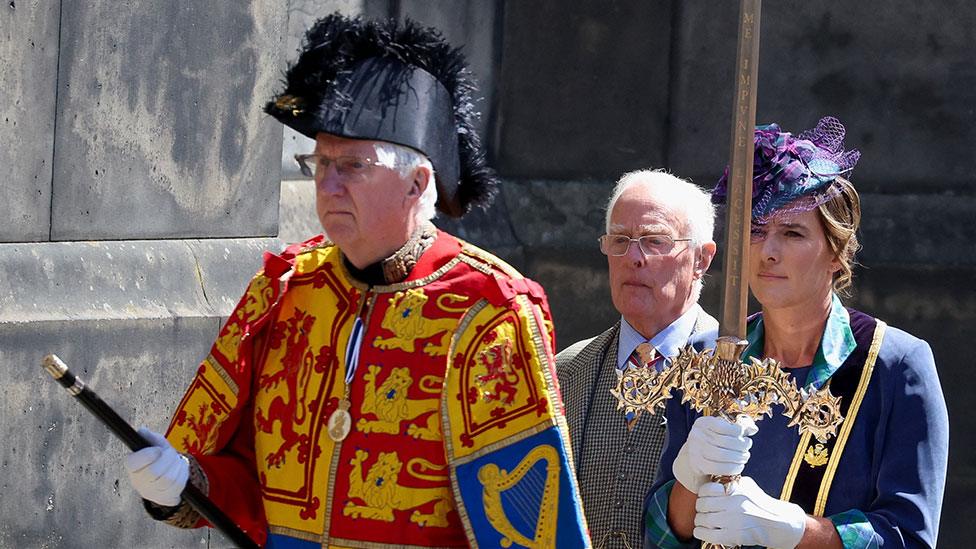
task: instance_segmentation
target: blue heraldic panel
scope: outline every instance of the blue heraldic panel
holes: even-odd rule
[[[319,549],[323,546],[321,542],[312,542],[289,536],[277,534],[269,534],[267,540],[266,549]]]
[[[579,532],[586,532],[578,502],[579,498],[575,485],[571,480],[572,470],[566,457],[570,454],[554,426],[522,440],[478,458],[457,468],[458,483],[475,537],[480,547],[558,547],[562,548],[583,547]]]

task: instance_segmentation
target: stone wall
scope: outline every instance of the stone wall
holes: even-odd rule
[[[0,486],[5,502],[0,508],[0,547],[184,547],[222,541],[208,530],[180,531],[150,520],[129,484],[121,462],[127,450],[39,368],[41,356],[56,352],[128,420],[161,432],[195,369],[267,248],[277,248],[281,129],[260,110],[277,83],[283,63],[287,13],[274,2],[162,3],[145,0],[130,2],[64,2],[16,0],[0,4],[0,163],[6,173],[0,186],[0,288],[0,370],[5,380],[0,392]]]
[[[0,59],[8,70],[0,70],[0,162],[9,175],[0,185],[0,286],[0,369],[9,381],[0,388],[0,491],[19,503],[0,507],[0,546],[227,546],[220,536],[204,531],[181,532],[155,523],[144,514],[120,464],[126,450],[41,372],[37,362],[46,352],[58,352],[131,422],[160,429],[264,250],[317,232],[311,183],[298,179],[291,156],[312,146],[261,114],[307,24],[331,10],[417,19],[440,27],[452,42],[465,45],[484,92],[482,123],[492,162],[503,176],[503,191],[489,211],[476,211],[461,222],[440,219],[439,225],[503,257],[547,287],[560,348],[601,331],[616,319],[607,288],[605,260],[596,246],[612,181],[627,170],[661,166],[707,187],[720,175],[728,156],[736,3],[680,0],[582,2],[569,6],[558,1],[289,0],[287,13],[278,1],[220,2],[206,8],[153,2],[50,2],[20,0],[0,3]],[[976,240],[973,236],[976,93],[976,6],[953,0],[933,6],[904,0],[853,3],[833,0],[819,3],[765,2],[757,119],[797,130],[814,125],[821,114],[836,114],[849,128],[848,144],[864,153],[853,179],[863,194],[862,252],[851,303],[925,339],[933,346],[950,411],[952,444],[940,545],[961,547],[967,535],[965,517],[976,510],[976,422],[967,411],[974,385],[964,351],[976,319]],[[722,277],[719,257],[702,294],[703,306],[717,312]]]
[[[906,1],[835,2],[764,2],[757,122],[776,122],[794,132],[813,126],[821,115],[833,114],[848,126],[847,146],[864,154],[852,178],[862,193],[862,249],[851,304],[927,340],[933,348],[950,414],[950,464],[940,541],[945,547],[964,546],[968,530],[964,517],[976,510],[976,421],[969,412],[974,386],[966,349],[976,322],[976,231],[976,154],[976,62],[976,7],[956,0],[935,5]],[[728,161],[737,3],[701,1],[585,2],[570,9],[557,0],[504,3],[501,18],[500,68],[490,86],[495,92],[492,153],[505,181],[502,200],[490,211],[449,227],[497,252],[547,287],[560,348],[599,332],[616,318],[606,287],[605,263],[595,240],[602,233],[603,205],[614,180],[625,171],[659,166],[711,188]],[[717,313],[722,276],[722,256],[717,257],[701,300],[704,306]]]

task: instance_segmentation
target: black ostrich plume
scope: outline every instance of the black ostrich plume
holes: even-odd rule
[[[319,20],[305,35],[299,59],[289,67],[285,76],[285,90],[265,106],[265,111],[284,123],[313,138],[319,130],[338,134],[324,121],[349,112],[359,100],[344,84],[366,60],[388,61],[421,69],[437,80],[449,96],[453,119],[441,125],[447,129],[434,138],[427,136],[420,139],[420,143],[407,143],[430,157],[438,173],[439,209],[455,216],[463,215],[474,206],[487,207],[497,191],[497,179],[492,169],[487,166],[481,141],[473,125],[479,114],[472,103],[476,87],[462,53],[446,42],[439,31],[431,27],[423,27],[409,19],[401,23],[393,19],[386,21],[369,21],[359,17],[351,18],[335,13]],[[457,181],[439,181],[442,175],[449,177],[452,169],[443,167],[456,161],[442,161],[443,166],[438,166],[438,154],[428,149],[444,149],[443,144],[428,145],[430,141],[445,141],[456,140],[456,145],[449,142],[450,155],[459,157]],[[385,86],[395,94],[404,87],[404,72],[391,72],[391,82]],[[423,116],[438,116],[432,109],[420,111]],[[384,139],[382,131],[377,139],[397,142],[395,139]],[[373,138],[362,134],[351,137]]]

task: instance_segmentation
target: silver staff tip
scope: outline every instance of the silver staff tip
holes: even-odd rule
[[[67,365],[55,354],[49,354],[43,358],[42,363],[43,368],[55,379],[59,379],[65,375],[68,371]]]

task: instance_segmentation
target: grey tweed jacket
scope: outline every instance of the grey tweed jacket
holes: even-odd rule
[[[634,428],[628,431],[622,411],[616,410],[616,401],[609,391],[616,383],[617,350],[620,322],[596,337],[576,343],[559,353],[556,358],[557,373],[572,445],[574,461],[585,513],[594,547],[642,547],[643,533],[643,503],[655,477],[665,437],[663,413],[642,414]],[[702,310],[698,316],[689,341],[697,350],[714,345],[718,327],[717,321]]]

